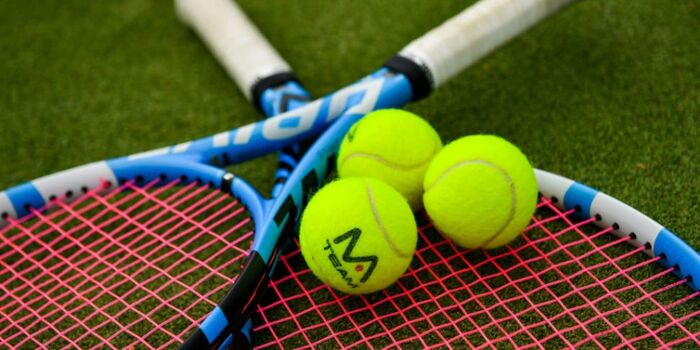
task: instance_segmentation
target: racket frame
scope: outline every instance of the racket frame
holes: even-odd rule
[[[236,327],[242,327],[250,308],[236,315],[233,325],[226,301],[249,299],[258,293],[246,294],[252,290],[259,291],[264,282],[247,277],[261,274],[268,276],[279,252],[278,238],[297,219],[309,188],[319,184],[328,170],[330,161],[343,135],[354,122],[373,109],[399,107],[424,95],[463,68],[458,66],[472,63],[500,44],[442,71],[440,66],[451,60],[441,56],[436,58],[425,52],[445,43],[459,42],[456,31],[443,29],[449,24],[454,28],[469,29],[472,19],[463,13],[432,32],[434,40],[419,39],[410,44],[382,68],[366,78],[333,94],[272,118],[205,138],[113,160],[97,162],[44,177],[0,192],[0,210],[4,220],[27,216],[33,208],[46,207],[56,198],[69,197],[93,188],[108,190],[126,181],[147,181],[158,178],[180,177],[185,182],[200,181],[230,192],[241,199],[248,208],[256,223],[256,235],[250,261],[240,279],[252,287],[237,283],[221,304],[200,328],[209,345],[222,345],[231,340],[226,334]],[[602,225],[614,226],[616,235],[634,234],[637,244],[650,244],[649,255],[663,255],[668,266],[675,266],[681,278],[687,278],[692,288],[697,289],[698,265],[700,259],[694,250],[662,226],[625,204],[607,195],[554,174],[538,170],[537,175],[542,194],[558,199],[563,208],[579,208],[581,215],[607,213],[598,220]],[[238,163],[278,150],[319,134],[336,121],[312,147],[293,172],[275,200],[266,200],[245,181],[212,165]],[[290,67],[277,64],[275,69],[268,69],[271,79],[265,81],[264,73],[240,79],[239,86],[259,86],[245,95],[251,99],[263,102],[269,95],[281,95],[278,86],[289,86],[289,90],[303,95],[303,88],[287,75]],[[538,22],[549,13],[528,13],[528,24],[515,28],[523,31]],[[533,3],[540,2],[559,9],[571,1],[566,0],[527,0]],[[274,103],[260,102],[259,107],[268,114],[276,113]],[[519,32],[510,32],[501,39],[505,41]],[[452,55],[460,55],[466,48],[456,49]],[[489,0],[502,6],[505,0]],[[272,216],[277,220],[263,220]],[[490,42],[487,35],[482,40]]]

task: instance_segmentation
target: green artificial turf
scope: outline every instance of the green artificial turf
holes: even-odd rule
[[[511,43],[462,74],[424,100],[406,107],[428,119],[447,141],[472,133],[496,133],[519,145],[536,166],[579,181],[606,192],[645,213],[673,231],[696,249],[700,248],[700,155],[700,0],[585,0]],[[7,0],[0,4],[0,189],[75,165],[172,144],[252,122],[260,117],[196,36],[177,20],[170,1],[129,0],[121,1],[29,1]],[[294,69],[307,88],[316,96],[327,94],[373,71],[405,44],[467,6],[464,2],[430,1],[259,1],[245,0],[241,4]],[[258,187],[268,189],[276,159],[270,157],[234,168]]]
[[[520,145],[536,166],[576,179],[609,193],[663,223],[695,247],[700,247],[700,211],[698,153],[700,146],[700,1],[632,1],[586,0],[525,35],[461,75],[425,100],[407,107],[429,119],[447,141],[471,133],[496,133]],[[258,116],[195,35],[177,21],[170,1],[135,0],[103,2],[69,1],[0,1],[0,172],[0,187],[5,187],[68,167],[183,141],[254,121]],[[326,94],[374,70],[403,45],[466,6],[461,2],[322,2],[246,1],[241,4],[296,71],[308,89],[316,95]],[[248,177],[263,185],[275,163],[272,158],[247,169]]]

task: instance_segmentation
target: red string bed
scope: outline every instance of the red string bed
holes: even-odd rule
[[[574,211],[561,212],[544,198],[530,227],[512,245],[493,251],[465,251],[444,240],[420,214],[419,247],[410,269],[396,284],[384,291],[365,296],[342,295],[321,284],[306,267],[298,250],[291,251],[278,262],[278,270],[254,317],[253,340],[258,347],[357,348],[397,347],[420,348],[474,347],[481,348],[535,347],[554,348],[587,346],[603,348],[678,346],[689,347],[700,346],[700,297],[667,268],[645,254],[646,246],[636,248],[626,243],[632,238],[610,235],[612,228],[597,229],[594,218],[579,222],[570,219]],[[89,191],[69,204],[54,200],[51,210],[34,210],[31,218],[10,221],[10,225],[0,230],[0,348],[85,348],[106,345],[113,348],[171,348],[182,343],[227,291],[239,273],[252,239],[251,219],[240,203],[226,194],[196,184],[160,183],[137,184],[129,183],[107,193]]]
[[[458,248],[442,237],[424,217],[419,230],[419,246],[411,267],[397,283],[388,289],[368,296],[352,296],[337,292],[321,284],[306,267],[298,250],[281,258],[277,273],[255,319],[254,330],[256,344],[261,347],[356,348],[517,348],[571,348],[588,347],[609,348],[675,346],[700,346],[700,292],[694,292],[673,274],[674,268],[660,268],[659,257],[651,258],[644,253],[648,247],[633,247],[626,242],[633,238],[611,235],[612,228],[600,229],[593,225],[595,218],[579,222],[570,219],[574,211],[561,212],[548,199],[542,199],[532,223],[521,238],[501,249],[488,251],[469,251]]]

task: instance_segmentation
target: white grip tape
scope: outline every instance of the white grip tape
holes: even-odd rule
[[[434,87],[439,86],[467,67],[471,65],[511,39],[527,30],[534,25],[550,15],[556,12],[575,0],[482,0],[406,46],[399,54],[420,65],[430,73]]]
[[[251,89],[257,81],[278,73],[291,72],[290,67],[279,55],[236,4],[229,0],[175,0],[177,13],[181,20],[189,25],[199,34],[247,97],[251,99]]]

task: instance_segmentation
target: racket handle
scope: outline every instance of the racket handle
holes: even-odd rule
[[[175,0],[175,6],[179,18],[201,36],[203,40],[249,100],[253,99],[253,90],[258,82],[271,77],[291,75],[291,68],[270,44],[235,3],[230,0]]]
[[[542,20],[563,8],[575,0],[482,0],[406,46],[398,55],[409,59],[417,64],[427,73],[433,88],[438,87],[457,74],[511,39],[527,30]]]

